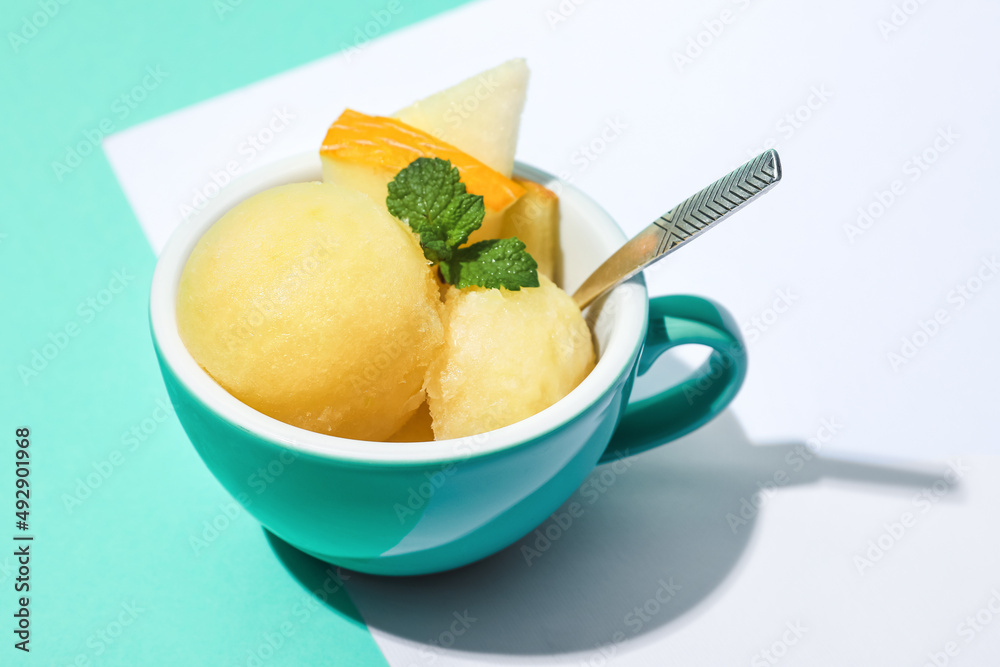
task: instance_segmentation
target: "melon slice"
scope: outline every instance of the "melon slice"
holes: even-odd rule
[[[467,79],[399,111],[394,116],[409,125],[424,131],[464,151],[507,177],[511,177],[522,109],[525,102],[529,71],[524,59],[514,59]]]
[[[528,252],[538,263],[538,272],[558,284],[562,281],[559,273],[559,204],[557,195],[550,190],[536,183],[525,179],[515,178],[514,180],[525,188],[525,194],[512,205],[504,211],[501,228],[497,237],[503,238],[516,237],[524,243]]]
[[[348,109],[329,128],[320,149],[324,170],[324,180],[357,188],[384,204],[381,186],[419,157],[433,157],[449,160],[459,171],[468,192],[481,195],[488,210],[502,211],[524,193],[523,187],[462,150],[394,118],[372,116]],[[381,197],[376,197],[370,190],[377,190]]]

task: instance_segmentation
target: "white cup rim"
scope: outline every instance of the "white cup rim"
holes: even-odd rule
[[[611,327],[595,368],[570,394],[546,409],[526,419],[479,436],[414,443],[375,442],[349,439],[306,430],[262,414],[228,393],[194,360],[182,341],[178,332],[175,306],[180,276],[195,243],[222,214],[254,193],[282,183],[316,180],[321,168],[318,153],[310,152],[284,159],[243,175],[224,189],[204,208],[175,229],[156,264],[150,294],[150,318],[153,337],[163,362],[187,390],[220,417],[242,429],[294,451],[323,458],[365,464],[417,465],[449,462],[488,455],[534,440],[571,422],[601,400],[624,373],[631,372],[631,362],[638,353],[646,332],[647,294],[641,274],[613,290],[606,298],[614,301]],[[607,256],[625,242],[626,236],[601,207],[572,185],[527,165],[517,163],[514,172],[557,191],[564,206],[567,201],[585,213]]]

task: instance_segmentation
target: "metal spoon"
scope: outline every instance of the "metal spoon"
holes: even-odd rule
[[[781,168],[778,153],[772,149],[763,153],[692,196],[666,213],[626,243],[588,277],[572,297],[581,310],[604,293],[695,238],[772,188],[781,178]]]

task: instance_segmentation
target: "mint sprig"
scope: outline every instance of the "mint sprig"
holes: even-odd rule
[[[516,238],[485,240],[457,250],[450,261],[440,263],[441,274],[446,281],[461,289],[471,286],[480,286],[490,288],[504,288],[516,291],[523,287],[538,287],[537,263],[525,249],[525,244]]]
[[[387,208],[391,214],[409,225],[418,236],[425,256],[430,262],[438,263],[443,280],[460,288],[476,286],[514,290],[539,286],[536,263],[520,240],[513,238],[482,241],[464,248],[460,248],[468,239],[470,234],[481,226],[485,213],[482,196],[468,193],[458,171],[448,160],[420,157],[399,172],[388,185]]]
[[[467,193],[465,185],[461,182],[459,171],[447,160],[420,157],[399,172],[388,186],[387,208],[392,215],[405,222],[418,234],[427,259],[433,262],[448,261],[456,248],[467,241],[469,235],[480,227],[485,214],[482,196]]]

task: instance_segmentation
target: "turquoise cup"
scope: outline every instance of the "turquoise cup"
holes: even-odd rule
[[[410,575],[439,572],[471,563],[510,545],[544,521],[577,489],[594,467],[656,447],[691,432],[720,413],[736,394],[746,374],[747,358],[738,327],[728,312],[716,303],[694,296],[666,296],[649,299],[641,275],[615,288],[586,310],[600,359],[585,381],[559,402],[521,422],[468,438],[418,443],[390,443],[349,440],[308,431],[275,420],[247,406],[222,389],[190,356],[178,334],[175,306],[180,275],[190,253],[202,234],[227,210],[249,196],[275,185],[320,179],[319,155],[311,153],[266,166],[237,180],[174,232],[157,265],[151,289],[150,315],[153,340],[166,388],[182,425],[202,459],[224,488],[273,534],[310,555],[342,567],[373,574]],[[520,163],[515,172],[549,187],[561,197],[562,283],[570,293],[627,238],[607,213],[575,187]],[[628,400],[635,376],[646,373],[655,359],[667,349],[685,344],[711,347],[709,359],[686,380],[640,401]]]

